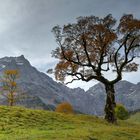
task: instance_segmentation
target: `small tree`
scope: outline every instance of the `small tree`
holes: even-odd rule
[[[121,104],[117,104],[115,108],[115,113],[117,118],[121,120],[123,120],[128,119],[129,115],[129,114],[125,107]]]
[[[16,81],[19,75],[19,74],[18,70],[6,70],[5,69],[4,74],[2,81],[2,85],[3,83],[2,87],[3,91],[7,92],[2,95],[5,95],[8,101],[9,105],[9,106],[13,106],[15,102],[15,99],[17,90],[18,86],[17,88],[17,83]]]
[[[73,108],[71,104],[67,102],[64,102],[62,103],[57,106],[55,111],[58,112],[65,113],[69,113],[67,114],[72,113],[74,112],[73,109]]]
[[[137,71],[138,69],[138,65],[135,60],[135,58],[139,57],[140,51],[140,20],[133,17],[133,15],[123,15],[118,23],[110,14],[105,17],[101,18],[93,16],[85,17],[79,17],[76,23],[65,25],[61,28],[60,26],[55,26],[52,30],[55,36],[58,47],[52,52],[52,56],[60,60],[59,61],[56,66],[54,70],[56,80],[64,81],[67,76],[71,76],[73,80],[68,83],[70,83],[76,80],[82,80],[87,82],[94,79],[104,84],[106,90],[106,94],[107,98],[106,97],[105,114],[105,118],[108,122],[115,123],[116,121],[115,112],[114,110],[116,105],[115,100],[115,95],[114,84],[115,84],[122,79],[122,73],[126,71],[128,72]],[[106,77],[110,71],[111,70],[116,73],[116,76],[111,80]]]

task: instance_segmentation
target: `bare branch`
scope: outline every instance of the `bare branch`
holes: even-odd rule
[[[66,85],[74,82],[74,81],[78,81],[82,79],[79,78],[79,79],[74,78],[76,79],[73,79],[69,82],[65,83]]]
[[[96,71],[95,66],[92,65],[89,55],[87,49],[87,45],[86,40],[83,35],[83,38],[82,38],[84,50],[88,61],[88,66],[92,67],[93,71]]]

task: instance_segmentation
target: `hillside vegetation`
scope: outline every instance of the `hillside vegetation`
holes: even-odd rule
[[[129,121],[136,123],[140,123],[140,112],[138,112],[136,113],[130,117]]]
[[[106,122],[102,119],[100,119],[94,116],[82,115],[63,114],[54,112],[50,112],[41,110],[35,110],[27,109],[20,107],[12,107],[0,106],[0,140],[119,140],[140,140],[140,120],[134,118],[140,118],[140,113],[137,114],[126,121],[120,121],[119,120],[118,125],[111,125]]]

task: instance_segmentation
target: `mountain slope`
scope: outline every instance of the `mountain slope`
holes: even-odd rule
[[[90,113],[91,110],[87,110],[85,104],[90,95],[86,95],[83,89],[78,88],[72,89],[69,88],[61,84],[54,81],[50,77],[43,73],[38,71],[36,68],[32,67],[27,59],[25,59],[23,55],[22,56],[16,57],[5,57],[1,59],[0,60],[0,73],[1,77],[3,75],[3,71],[7,69],[15,69],[19,70],[20,74],[20,78],[18,79],[18,83],[20,87],[21,91],[21,93],[24,93],[24,98],[21,98],[21,99],[17,104],[23,105],[27,107],[38,108],[42,108],[46,109],[51,108],[49,109],[54,109],[57,104],[64,101],[68,101],[69,102],[73,105],[74,109],[80,112],[87,113],[87,114]],[[0,99],[1,103],[5,101],[1,100]]]
[[[100,83],[92,87],[87,91],[85,92],[83,89],[79,88],[71,89],[60,83],[55,82],[54,80],[47,75],[41,72],[40,72],[30,64],[28,60],[22,55],[18,57],[5,57],[0,59],[0,76],[4,75],[3,74],[3,71],[7,69],[18,69],[20,73],[20,78],[19,76],[18,82],[21,92],[20,90],[21,97],[19,101],[18,100],[17,105],[21,105],[32,108],[41,108],[45,109],[54,110],[55,107],[58,103],[66,101],[71,103],[76,111],[87,114],[103,115],[104,111],[105,99],[106,98],[105,93],[104,86]],[[140,82],[136,85],[126,81],[119,81],[121,82],[117,83],[115,88],[116,92],[116,101],[124,104],[130,111],[134,111],[135,110],[140,109]],[[6,100],[4,100],[3,96],[1,96],[0,103],[2,104],[6,104]],[[24,93],[23,95],[21,94]]]
[[[117,103],[121,103],[125,105],[126,108],[130,111],[132,111],[140,109],[140,83],[136,84],[133,84],[127,81],[122,81],[118,82],[115,86],[116,96],[115,94],[116,98],[116,101]],[[98,110],[98,113],[96,114],[102,114],[103,110],[104,110],[103,106],[105,106],[106,95],[104,85],[100,83],[98,84],[97,84],[89,89],[86,93],[92,95],[93,95],[93,96],[95,100],[95,106],[96,106],[95,110]]]

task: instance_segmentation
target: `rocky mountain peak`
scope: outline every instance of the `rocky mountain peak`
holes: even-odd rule
[[[20,55],[22,56],[16,57],[14,58],[18,66],[19,65],[30,65],[30,62],[23,56],[25,55]]]
[[[24,65],[25,66],[26,65],[27,66],[31,66],[29,61],[26,59],[25,59],[24,55],[20,55],[22,56],[14,57],[6,57],[0,58],[0,71],[3,71],[5,69],[20,69],[20,67]]]
[[[138,82],[137,85],[140,86],[140,82]]]

